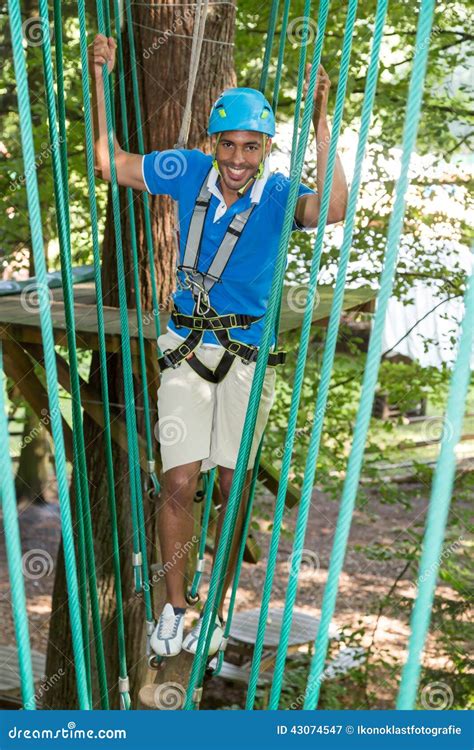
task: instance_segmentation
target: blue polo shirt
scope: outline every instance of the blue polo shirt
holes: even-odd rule
[[[265,185],[225,268],[219,283],[214,284],[209,294],[210,304],[220,314],[237,313],[263,317],[248,329],[232,328],[228,332],[232,338],[248,344],[259,345],[262,337],[264,322],[279,244],[290,185],[290,180],[281,173],[273,172],[268,175]],[[212,169],[212,157],[197,149],[189,150],[177,150],[155,151],[144,155],[142,169],[144,182],[149,193],[169,195],[179,203],[180,256],[179,263],[183,262],[187,236],[194,206],[202,185]],[[198,270],[204,272],[208,270],[215,255],[234,216],[250,207],[252,190],[248,189],[237,201],[227,208],[220,218],[214,221],[215,213],[220,203],[218,197],[212,194],[204,226],[198,265]],[[179,289],[172,295],[177,309],[184,314],[192,314],[194,305],[190,289]],[[205,331],[202,342],[209,344],[219,344],[213,331]],[[178,330],[170,319],[169,328],[179,336],[186,337],[190,331],[182,327]],[[299,190],[299,195],[315,192],[301,183]],[[178,280],[184,280],[182,272],[178,272]],[[294,221],[292,231],[300,229]]]

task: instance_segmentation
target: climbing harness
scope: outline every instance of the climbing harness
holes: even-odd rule
[[[214,383],[220,382],[229,371],[237,356],[246,364],[256,361],[259,349],[256,345],[249,345],[231,338],[228,331],[236,327],[248,329],[257,321],[261,320],[263,316],[254,316],[237,313],[219,315],[210,302],[210,293],[215,284],[220,283],[225,269],[254,209],[255,205],[234,216],[206,273],[198,270],[201,245],[205,221],[210,204],[211,194],[207,185],[207,174],[197,198],[190,224],[183,261],[178,267],[178,272],[182,274],[180,282],[183,288],[190,289],[194,302],[193,315],[182,314],[175,306],[171,314],[171,318],[176,327],[190,329],[190,333],[177,348],[167,350],[159,360],[160,369],[177,368],[185,359],[195,372],[208,381]],[[225,351],[216,368],[212,370],[202,363],[195,353],[202,340],[205,331],[212,331]],[[285,361],[285,352],[269,352],[268,366],[277,366]]]

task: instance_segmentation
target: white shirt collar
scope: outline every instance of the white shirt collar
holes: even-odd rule
[[[208,177],[207,186],[212,195],[216,196],[219,200],[219,204],[216,209],[213,221],[214,223],[220,219],[227,209],[227,206],[220,190],[217,185],[218,174],[217,170],[213,167],[210,172]],[[250,202],[257,204],[260,202],[264,188],[270,174],[270,161],[268,156],[264,161],[264,170],[261,178],[256,180],[252,186],[250,193]]]

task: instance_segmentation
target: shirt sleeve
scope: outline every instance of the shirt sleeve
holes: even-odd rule
[[[316,228],[306,227],[302,225],[294,218],[291,232],[292,231],[301,231],[312,232],[316,230]],[[316,195],[316,191],[315,191],[301,182],[299,186],[298,197],[301,197],[302,195],[311,194]]]
[[[148,193],[156,195],[158,194],[169,195],[174,199],[178,201],[183,180],[191,167],[190,162],[192,158],[193,151],[182,149],[170,149],[161,151],[153,151],[143,156],[142,163],[142,174],[144,183]]]

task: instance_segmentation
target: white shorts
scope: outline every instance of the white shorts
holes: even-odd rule
[[[250,391],[255,370],[255,363],[245,364],[236,356],[233,363],[225,378],[217,384],[211,383],[202,378],[184,360],[176,369],[168,368],[162,372],[158,394],[158,430],[154,430],[160,444],[163,473],[174,467],[202,460],[201,471],[206,471],[217,466],[235,468],[240,445]],[[267,367],[249,460],[247,469],[253,468],[256,454],[274,398],[275,368]],[[204,364],[212,370],[216,367],[226,349],[220,346],[201,345],[194,352]],[[161,351],[176,348],[184,339],[168,331],[157,339]]]

